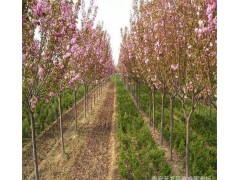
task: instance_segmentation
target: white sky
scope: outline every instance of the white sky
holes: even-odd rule
[[[95,0],[95,3],[98,7],[98,12],[96,20],[99,21],[103,21],[104,27],[106,31],[110,34],[111,38],[111,44],[113,53],[113,57],[115,64],[117,64],[120,48],[121,39],[120,28],[124,28],[125,26],[129,27],[130,17],[130,13],[132,5],[132,0]]]

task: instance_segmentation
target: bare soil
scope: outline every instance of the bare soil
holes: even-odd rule
[[[56,147],[59,143],[60,135],[60,131],[59,118],[57,118],[53,123],[44,130],[41,134],[37,136],[36,140],[37,148],[38,162],[40,165],[42,161],[47,158],[48,155],[54,147]],[[22,179],[27,179],[29,176],[34,170],[33,162],[32,143],[30,142],[23,147],[22,154]],[[62,122],[64,137],[66,132],[72,125],[73,127],[74,119],[74,108],[70,108],[70,109],[63,113]],[[83,116],[84,100],[83,98],[77,102],[78,116],[81,119]],[[93,91],[92,90],[89,94],[90,99],[93,95]]]
[[[98,101],[90,112],[86,119],[81,116],[78,117],[78,133],[74,132],[74,124],[66,129],[64,134],[66,154],[61,154],[61,148],[59,138],[59,125],[55,130],[58,135],[56,141],[56,143],[48,147],[48,151],[39,163],[39,171],[40,179],[67,179],[65,180],[74,179],[121,179],[118,171],[117,160],[118,150],[117,152],[118,144],[116,133],[116,102],[115,97],[114,84],[108,83],[104,89]],[[34,174],[33,169],[30,174],[25,173],[28,179],[34,179]],[[72,112],[69,119],[72,123],[74,118]],[[46,147],[47,141],[41,144]],[[79,104],[82,108],[84,106]],[[33,163],[30,165],[33,167]]]

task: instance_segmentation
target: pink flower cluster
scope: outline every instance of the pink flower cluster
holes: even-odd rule
[[[42,17],[45,12],[46,14],[46,10],[45,1],[43,0],[38,0],[36,5],[33,6],[32,11],[33,9],[33,14],[38,16],[41,17]]]
[[[32,109],[35,109],[38,102],[38,99],[34,96],[33,96],[30,101],[30,105]]]
[[[39,64],[38,69],[38,73],[39,79],[42,79],[44,77],[44,73],[43,69]]]
[[[177,63],[176,65],[172,64],[171,67],[172,70],[175,71],[178,69],[179,65]]]

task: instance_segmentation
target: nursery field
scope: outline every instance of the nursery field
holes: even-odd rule
[[[109,7],[107,1],[63,0],[59,1],[39,0],[23,0],[22,5],[22,179],[108,179],[145,180],[149,179],[216,180],[217,176],[217,0],[167,0],[163,1],[151,0],[113,1]],[[103,11],[109,15],[102,15]]]
[[[70,104],[70,109],[66,111],[63,116],[63,129],[65,145],[65,155],[61,153],[60,133],[58,131],[58,118],[50,124],[46,124],[45,130],[36,137],[37,141],[39,169],[39,175],[40,179],[68,179],[69,176],[75,178],[82,177],[88,179],[92,177],[99,179],[151,179],[155,177],[184,177],[185,157],[185,129],[184,120],[181,115],[180,107],[180,102],[176,101],[176,106],[174,106],[173,145],[174,156],[170,161],[169,134],[169,102],[167,99],[165,104],[164,137],[164,145],[160,144],[160,129],[161,115],[160,111],[161,101],[161,94],[156,92],[156,110],[155,131],[153,131],[153,123],[149,117],[149,90],[145,85],[140,86],[140,101],[138,106],[136,102],[136,94],[132,89],[135,86],[125,87],[121,76],[115,74],[102,88],[100,96],[92,104],[87,112],[88,116],[84,120],[84,99],[80,99],[77,103],[77,108],[79,112],[78,119],[78,130],[74,133],[74,112]],[[216,113],[214,110],[209,115],[209,107],[203,105],[194,113],[191,128],[190,161],[190,172],[192,176],[216,179]],[[23,179],[30,179],[34,178],[33,160],[30,143],[23,145]],[[89,94],[89,99],[94,101],[93,96],[98,90],[94,89]],[[49,105],[52,103],[54,106],[54,100]]]

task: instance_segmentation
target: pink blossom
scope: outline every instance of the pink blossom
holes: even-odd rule
[[[71,53],[67,52],[69,53],[67,53],[62,57],[65,59],[66,59],[71,56]]]
[[[30,101],[31,108],[34,109],[35,109],[36,105],[38,101],[38,99],[34,96],[33,96]]]
[[[33,30],[30,30],[29,34],[32,36],[34,34]]]
[[[37,26],[38,21],[35,19],[33,19],[32,22],[33,25],[36,26]]]
[[[49,95],[50,96],[52,97],[56,95],[55,94],[54,92],[50,92]]]
[[[176,71],[178,68],[178,64],[174,65],[171,65],[171,69],[174,71]]]
[[[193,47],[190,45],[188,45],[188,49],[191,49]]]
[[[63,65],[61,61],[59,64],[60,69],[63,69],[64,67],[64,63]]]
[[[38,0],[37,4],[33,7],[33,13],[38,16],[40,17],[44,15],[42,14],[44,14],[46,10],[44,6],[44,2],[42,0]]]
[[[149,61],[149,59],[146,59],[145,62],[147,65]]]
[[[44,72],[41,66],[38,66],[38,75],[41,79],[44,75]]]
[[[29,81],[30,84],[32,85],[34,83],[34,79],[32,77]]]
[[[191,81],[188,86],[190,88],[188,89],[193,89],[193,82]]]
[[[87,27],[86,25],[87,29],[90,29],[91,28],[93,24],[92,20],[91,20],[87,22]]]
[[[208,22],[212,20],[213,16],[213,14],[211,12],[208,16]]]
[[[204,27],[203,29],[203,33],[207,33],[209,31],[208,27]]]
[[[70,45],[68,44],[66,48],[68,51],[70,49]]]
[[[74,37],[71,39],[71,44],[75,44],[77,39],[78,38]]]
[[[22,55],[22,62],[24,63],[26,60],[26,54]]]
[[[201,28],[205,27],[204,26],[204,24],[202,20],[199,20],[198,23]]]

